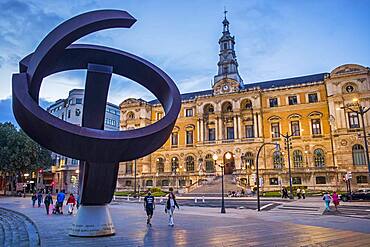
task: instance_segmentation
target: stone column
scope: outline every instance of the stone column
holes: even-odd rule
[[[261,114],[256,113],[257,117],[256,119],[258,119],[258,125],[257,123],[255,124],[259,126],[256,126],[256,130],[258,127],[258,137],[261,137],[262,135],[262,130],[263,132],[262,127],[262,121]]]
[[[215,121],[215,139],[216,141],[219,139],[219,135],[218,132],[219,134],[219,129],[218,124],[219,126],[218,120],[218,116]]]
[[[197,122],[197,142],[200,142],[200,119],[198,119]]]
[[[238,134],[237,130],[238,130],[237,120],[237,116],[236,114],[233,118],[234,125],[233,123],[234,129],[234,139],[238,139]]]
[[[238,121],[238,136],[240,140],[243,136],[242,133],[242,132],[241,128],[242,130],[241,117],[239,114],[237,121],[238,119],[237,123]]]
[[[204,124],[203,119],[200,119],[200,141],[203,142],[204,140]]]

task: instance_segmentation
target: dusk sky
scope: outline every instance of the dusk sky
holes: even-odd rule
[[[0,0],[0,121],[13,120],[10,112],[11,84],[11,74],[17,72],[19,60],[34,50],[45,35],[62,22],[76,15],[87,11],[99,9],[121,9],[127,11],[138,20],[131,29],[113,29],[92,34],[78,41],[80,43],[89,43],[103,45],[133,53],[153,63],[165,71],[176,83],[182,93],[201,90],[210,89],[210,83],[217,71],[218,51],[218,40],[221,35],[224,5],[227,7],[230,30],[236,41],[236,50],[239,66],[239,72],[245,83],[284,78],[331,71],[337,66],[348,63],[360,64],[366,67],[370,66],[370,1],[325,1],[321,0],[311,1],[218,1],[214,0],[192,1],[75,1],[71,0],[57,1],[34,0],[22,1],[8,1]],[[74,88],[84,88],[85,71],[59,73],[45,79],[41,91],[42,103],[68,97],[68,91]],[[128,97],[141,97],[145,99],[154,98],[147,90],[130,81],[114,76],[109,90],[109,101],[118,104]]]

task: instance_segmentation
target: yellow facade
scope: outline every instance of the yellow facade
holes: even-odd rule
[[[282,186],[289,186],[288,166],[288,153],[282,136],[273,136],[272,126],[278,126],[279,134],[292,135],[290,155],[293,185],[298,186],[306,186],[312,190],[338,189],[345,190],[345,183],[342,178],[346,172],[353,171],[352,187],[367,186],[367,166],[364,161],[364,152],[353,154],[353,144],[365,145],[359,136],[362,126],[348,126],[348,117],[337,107],[345,105],[355,97],[359,99],[361,104],[367,105],[370,94],[369,69],[358,65],[343,65],[338,68],[345,68],[339,77],[337,68],[331,73],[282,80],[263,83],[247,84],[246,88],[233,87],[236,82],[227,78],[216,82],[211,90],[183,95],[182,107],[173,132],[178,134],[177,146],[171,138],[158,150],[150,155],[137,160],[137,181],[141,189],[153,187],[173,187],[189,191],[205,180],[211,181],[221,174],[221,168],[217,165],[212,168],[213,161],[210,157],[214,154],[218,154],[217,164],[225,164],[225,174],[232,174],[240,188],[253,188],[255,184],[254,174],[256,170],[256,154],[260,146],[266,142],[279,143],[282,155],[278,156],[274,145],[266,145],[259,158],[259,171],[263,179],[262,190],[280,190]],[[146,102],[142,100],[128,99],[121,103],[121,129],[140,128],[156,121],[164,114],[161,106],[156,102]],[[134,184],[132,162],[121,163],[117,189],[132,189]],[[354,91],[346,92],[346,85],[352,85]],[[277,98],[277,106],[272,107],[269,102]],[[366,115],[365,126],[369,127],[370,119]],[[233,155],[229,161],[224,155],[229,152]],[[221,90],[229,85],[227,92]],[[193,141],[187,140],[192,135]],[[294,132],[294,128],[300,130]]]

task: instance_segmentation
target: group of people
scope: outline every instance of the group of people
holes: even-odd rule
[[[66,191],[62,190],[57,194],[55,205],[53,203],[53,198],[50,192],[47,193],[44,199],[44,204],[47,215],[51,214],[50,213],[50,207],[52,204],[53,208],[52,213],[55,214],[63,214],[63,206],[65,198],[65,192]],[[76,200],[76,199],[72,193],[71,193],[68,198],[66,204],[67,207],[68,205],[68,214],[73,214],[74,207],[77,205],[77,210],[79,206],[79,200]],[[33,194],[31,198],[32,202],[32,206],[35,207],[36,200],[38,203],[38,207],[41,207],[43,196],[42,191],[38,191],[38,192]]]
[[[245,196],[245,191],[246,190],[242,189],[239,191],[240,190],[234,191],[228,191],[228,196],[231,197],[241,197]]]
[[[296,193],[298,199],[305,199],[306,197],[305,190],[303,189],[297,188]],[[289,198],[288,191],[286,187],[283,187],[281,193],[281,197],[284,198]]]
[[[325,210],[330,211],[330,202],[332,201],[335,207],[336,212],[338,210],[339,200],[339,195],[334,191],[332,195],[331,195],[327,192],[324,193],[323,199],[325,202]]]
[[[172,227],[174,226],[174,213],[176,206],[179,210],[179,206],[176,200],[176,198],[172,188],[169,188],[169,192],[165,206],[165,213],[167,213],[169,217],[168,221],[168,225]],[[147,217],[147,224],[148,226],[152,226],[151,222],[153,215],[155,207],[155,199],[150,190],[149,189],[147,196],[145,196],[144,201],[144,210],[146,211]]]

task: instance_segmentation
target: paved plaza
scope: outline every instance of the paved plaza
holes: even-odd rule
[[[314,215],[308,210],[299,211],[283,210],[276,207],[270,210],[259,212],[249,209],[236,209],[228,208],[226,214],[220,214],[218,208],[183,206],[175,214],[175,227],[171,228],[167,224],[167,219],[163,205],[158,205],[154,215],[153,226],[148,228],[145,222],[145,213],[141,204],[133,202],[114,202],[110,204],[110,209],[116,229],[116,235],[110,237],[92,238],[81,238],[68,236],[68,230],[75,216],[63,215],[46,215],[43,208],[31,208],[30,198],[1,197],[0,202],[0,207],[22,213],[27,216],[26,218],[34,223],[38,230],[41,246],[77,246],[81,245],[88,246],[370,246],[370,220],[365,218],[345,217],[334,215],[322,215],[321,207]],[[37,246],[38,240],[34,235],[30,234],[30,241],[19,236],[10,244],[4,246],[29,246],[26,242]],[[293,201],[279,206],[312,207],[320,202],[304,201]],[[2,242],[10,232],[3,227],[0,238]],[[24,227],[20,225],[10,230],[14,232]],[[7,219],[11,226],[11,219]],[[27,228],[32,232],[32,227]]]

